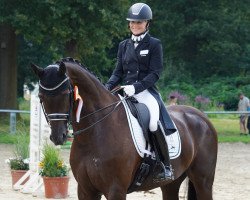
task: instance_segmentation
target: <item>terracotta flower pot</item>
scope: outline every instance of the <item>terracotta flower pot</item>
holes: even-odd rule
[[[68,197],[68,189],[69,177],[67,176],[63,176],[65,177],[43,177],[44,186],[45,190],[45,197],[48,198],[56,198],[54,199],[64,198]]]
[[[12,185],[13,185],[28,171],[26,170],[11,170],[12,180]],[[27,177],[23,183],[21,185],[25,184],[29,179],[29,177]]]

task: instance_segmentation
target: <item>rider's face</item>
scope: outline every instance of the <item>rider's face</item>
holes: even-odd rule
[[[134,35],[140,35],[142,33],[146,31],[147,21],[130,21],[129,23],[129,27],[131,31]]]

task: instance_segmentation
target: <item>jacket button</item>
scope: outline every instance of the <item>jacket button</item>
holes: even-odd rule
[[[139,73],[139,71],[136,71],[136,73]]]
[[[130,73],[130,71],[126,72],[129,73]]]

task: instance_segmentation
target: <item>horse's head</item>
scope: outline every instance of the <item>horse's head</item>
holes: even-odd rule
[[[66,67],[63,62],[59,64],[50,65],[43,69],[33,64],[31,66],[33,70],[39,79],[39,96],[44,113],[48,123],[51,127],[51,133],[50,138],[52,142],[56,145],[61,145],[66,141],[67,137],[68,128],[68,124],[70,120],[72,105],[72,94],[71,87],[68,76],[66,74]]]

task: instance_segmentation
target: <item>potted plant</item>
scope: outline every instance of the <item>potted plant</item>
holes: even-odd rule
[[[16,140],[14,144],[14,157],[8,159],[7,162],[9,165],[11,170],[12,180],[12,185],[14,185],[29,169],[29,158],[28,160],[29,154],[29,137],[23,132],[17,132]],[[28,178],[21,184],[23,184],[28,181],[29,178]]]
[[[46,143],[42,151],[43,157],[40,163],[39,164],[40,172],[39,172],[43,179],[45,191],[45,197],[48,198],[66,198],[68,195],[69,172],[69,168],[64,162],[60,155],[59,150],[52,145]]]

